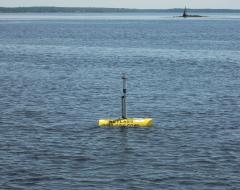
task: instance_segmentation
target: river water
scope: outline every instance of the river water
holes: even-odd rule
[[[0,187],[4,190],[26,189],[33,190],[69,190],[82,189],[86,190],[101,189],[109,190],[116,189],[183,190],[187,189],[200,190],[237,190],[240,186],[240,33],[240,15],[211,15],[205,18],[183,19],[167,15],[147,14],[89,14],[85,15],[63,14],[40,15],[36,14],[1,14],[0,23]],[[122,86],[121,75],[124,71],[128,76],[128,117],[153,117],[154,125],[151,129],[129,128],[98,128],[97,121],[102,118],[117,118],[121,116],[121,90]]]

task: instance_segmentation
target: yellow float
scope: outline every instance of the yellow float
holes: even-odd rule
[[[105,119],[99,120],[99,126],[102,127],[107,127],[105,126],[114,127],[151,127],[153,124],[153,120],[150,118],[128,118],[126,119],[115,119],[117,120],[111,119]]]
[[[123,96],[121,97],[122,99],[122,118],[118,119],[101,119],[98,121],[98,125],[101,127],[147,127],[152,127],[153,123],[153,119],[151,118],[127,118],[127,108],[126,104],[127,94],[127,90],[126,86],[127,86],[126,82],[127,78],[125,74],[124,73],[122,77],[123,81]]]

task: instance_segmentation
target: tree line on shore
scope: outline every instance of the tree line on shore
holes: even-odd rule
[[[183,12],[184,9],[179,8],[171,9],[137,9],[117,8],[105,8],[85,7],[0,7],[0,13],[164,13],[179,12]],[[234,9],[188,9],[192,12],[198,13],[202,12],[207,13],[240,13],[240,10]]]

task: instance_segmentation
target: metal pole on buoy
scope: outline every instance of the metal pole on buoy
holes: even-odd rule
[[[114,119],[100,119],[98,123],[99,126],[102,127],[108,126],[111,127],[152,127],[153,123],[153,119],[151,118],[128,118],[127,115],[127,77],[125,73],[123,73],[121,78],[123,79],[123,93],[121,97],[122,105],[122,118]]]
[[[127,82],[127,77],[125,73],[122,74],[123,84],[123,89],[122,104],[122,117],[123,119],[127,119],[127,104],[126,106],[127,102],[127,84],[126,80]]]

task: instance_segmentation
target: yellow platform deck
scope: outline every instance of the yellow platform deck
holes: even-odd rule
[[[152,127],[153,123],[153,119],[151,118],[128,118],[126,119],[103,119],[99,120],[98,125],[101,127]]]

